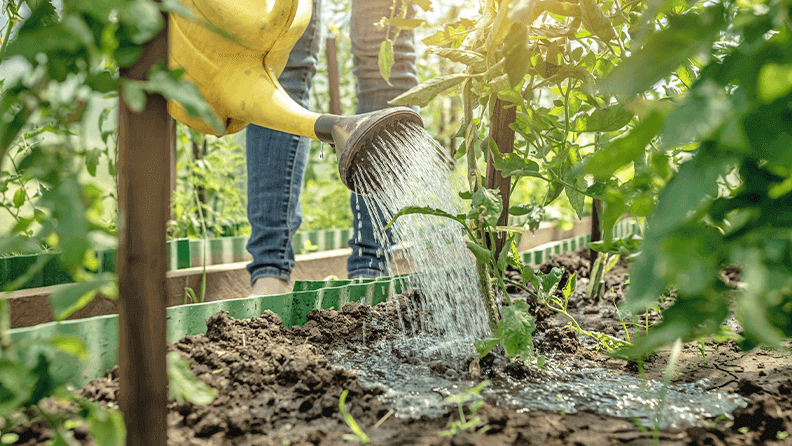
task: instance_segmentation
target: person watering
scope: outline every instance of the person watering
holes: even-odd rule
[[[248,218],[251,224],[251,234],[247,247],[254,260],[247,266],[251,282],[251,295],[269,295],[287,293],[291,274],[295,265],[292,240],[302,221],[300,196],[310,150],[310,139],[251,124],[247,128]],[[393,0],[352,0],[350,28],[354,70],[357,86],[357,114],[388,108],[387,102],[418,84],[414,35],[412,31],[401,31],[394,45],[394,60],[389,85],[381,76],[378,65],[378,53],[386,32],[373,25],[389,14]],[[287,65],[278,80],[291,98],[306,109],[310,108],[309,91],[316,67],[321,38],[321,0],[314,0],[312,17],[306,30],[290,53]],[[353,233],[349,242],[352,252],[347,260],[348,278],[372,278],[390,274],[390,269],[382,252],[391,250],[391,246],[382,246],[375,238],[374,218],[361,200],[353,192],[350,201],[353,211]]]

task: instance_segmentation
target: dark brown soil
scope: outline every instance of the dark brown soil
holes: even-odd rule
[[[394,303],[369,307],[350,302],[340,310],[311,311],[304,327],[284,328],[278,316],[270,312],[249,320],[235,320],[220,312],[209,319],[207,335],[189,336],[168,347],[188,361],[197,378],[219,391],[214,403],[204,406],[172,402],[169,407],[169,445],[338,445],[357,444],[343,436],[350,433],[339,412],[338,403],[341,392],[348,389],[347,409],[375,445],[592,445],[792,445],[792,355],[788,346],[784,351],[761,349],[740,353],[733,342],[705,344],[702,353],[697,342],[685,345],[673,382],[683,383],[709,378],[712,390],[738,393],[748,398],[748,407],[733,412],[733,419],[708,420],[688,429],[659,432],[657,442],[639,429],[633,421],[584,411],[572,414],[541,412],[522,413],[486,403],[478,412],[481,426],[490,426],[486,433],[463,432],[451,437],[438,435],[438,431],[449,429],[459,416],[454,412],[442,417],[405,420],[390,415],[389,406],[378,399],[383,390],[365,387],[354,374],[331,365],[325,354],[338,346],[363,343],[371,346],[399,329]],[[539,352],[591,360],[615,374],[637,375],[636,365],[608,357],[580,340],[561,317],[537,308],[538,327],[534,345]],[[583,292],[574,293],[569,308],[584,328],[622,337],[624,332],[614,305],[621,300],[620,285],[627,268],[621,264],[605,278],[608,292],[597,302],[587,302]],[[439,360],[428,365],[437,376],[458,375],[471,380],[486,379],[495,367],[517,379],[543,373],[537,369],[490,355],[462,369]],[[115,402],[118,386],[116,374],[112,371],[81,389],[80,394],[105,402]],[[584,291],[589,262],[581,255],[552,256],[542,267],[562,265],[573,267],[579,274],[578,290]],[[661,380],[668,352],[662,351],[645,363],[648,377]],[[46,428],[41,426],[21,433],[29,445],[47,438]],[[411,297],[400,297],[403,315]],[[650,314],[650,324],[658,317]]]

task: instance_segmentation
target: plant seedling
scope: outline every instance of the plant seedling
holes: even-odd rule
[[[359,426],[354,418],[345,410],[345,401],[349,391],[348,389],[342,392],[339,401],[339,410],[343,419],[353,433],[351,434],[344,434],[343,438],[347,440],[357,441],[363,444],[369,444],[372,442]]]
[[[478,434],[482,434],[491,428],[488,424],[477,430],[476,429],[481,422],[481,418],[477,415],[477,411],[483,406],[483,400],[479,397],[482,390],[491,384],[491,381],[485,380],[474,387],[463,392],[446,397],[444,401],[457,405],[460,420],[452,422],[450,429],[438,432],[438,435],[443,436],[453,437],[466,430],[474,431]],[[464,405],[469,402],[468,406],[471,418],[467,420],[464,413]]]

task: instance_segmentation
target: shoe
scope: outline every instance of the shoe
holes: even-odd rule
[[[277,295],[289,293],[289,283],[276,277],[268,276],[258,278],[254,283],[253,283],[250,296],[249,297],[258,296]]]

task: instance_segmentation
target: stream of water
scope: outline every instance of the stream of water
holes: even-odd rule
[[[489,331],[486,312],[480,295],[474,258],[467,249],[462,226],[454,220],[430,215],[414,214],[401,217],[391,229],[391,239],[402,247],[400,251],[409,268],[412,283],[424,297],[423,304],[428,318],[419,320],[423,327],[415,327],[403,322],[404,333],[414,333],[420,328],[425,332],[435,333],[444,339],[443,346],[454,345],[454,349],[472,353],[472,340],[487,335]],[[401,131],[386,139],[379,138],[375,143],[379,148],[371,151],[372,170],[362,170],[352,179],[356,186],[374,183],[382,185],[376,191],[362,198],[371,215],[377,216],[377,205],[382,211],[383,219],[375,222],[380,230],[375,232],[383,246],[391,242],[382,230],[403,207],[418,206],[439,209],[453,215],[466,212],[459,194],[465,189],[459,178],[450,167],[451,161],[444,153],[444,149],[422,128],[413,124],[402,124]],[[440,353],[449,353],[449,349],[441,349]],[[414,320],[409,314],[404,320]]]

